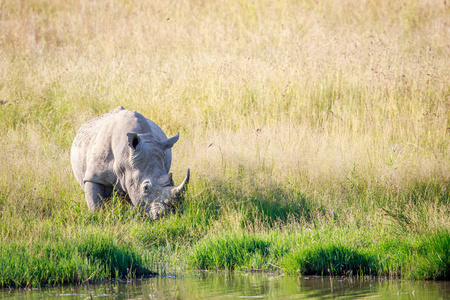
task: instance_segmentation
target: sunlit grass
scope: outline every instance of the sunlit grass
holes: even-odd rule
[[[441,1],[292,1],[221,2],[179,1],[156,3],[120,1],[30,1],[0,1],[0,240],[2,255],[1,285],[33,285],[125,276],[124,268],[148,268],[160,273],[181,272],[187,268],[282,270],[287,273],[354,274],[372,273],[411,278],[448,278],[448,245],[450,172],[449,39],[450,7]],[[114,197],[102,212],[90,214],[82,193],[71,172],[68,150],[79,127],[85,122],[120,105],[138,111],[158,123],[169,136],[180,132],[180,139],[174,147],[172,169],[176,183],[181,181],[187,168],[192,169],[192,180],[184,202],[174,214],[155,223]],[[92,261],[80,245],[102,245],[125,258],[121,263],[108,253]],[[311,232],[321,237],[314,246],[309,244]],[[37,259],[42,262],[39,270],[30,268]],[[65,259],[56,261],[49,253],[56,253]]]

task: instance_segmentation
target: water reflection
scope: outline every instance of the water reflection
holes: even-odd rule
[[[365,299],[369,298],[386,299],[450,299],[450,282],[420,281],[409,281],[378,279],[355,280],[350,278],[312,277],[306,277],[282,276],[266,274],[236,273],[210,273],[204,272],[180,278],[170,277],[158,277],[141,280],[125,281],[118,281],[94,285],[69,286],[31,290],[17,289],[0,291],[0,299],[47,299],[61,298],[68,299],[199,299],[353,299]]]

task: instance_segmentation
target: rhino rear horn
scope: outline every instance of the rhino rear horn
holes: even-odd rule
[[[173,145],[177,142],[179,138],[179,134],[176,135],[170,138],[163,141],[158,142],[161,147],[165,150],[166,150],[173,147]]]

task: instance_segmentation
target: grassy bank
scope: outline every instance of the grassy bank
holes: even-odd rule
[[[377,275],[421,279],[449,279],[450,258],[450,110],[449,43],[450,6],[441,1],[355,1],[335,2],[293,1],[221,2],[182,1],[155,3],[124,1],[31,1],[0,1],[0,273],[0,286],[53,284],[148,274],[150,270],[165,274],[200,268],[279,271],[289,274]],[[69,147],[79,127],[85,122],[120,105],[140,112],[160,125],[168,135],[181,134],[173,150],[173,170],[176,184],[182,180],[186,167],[192,170],[191,184],[184,201],[175,214],[154,223],[114,197],[102,212],[88,213],[83,193],[71,174]]]

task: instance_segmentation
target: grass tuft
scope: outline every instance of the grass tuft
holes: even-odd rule
[[[223,235],[215,238],[205,238],[197,243],[191,252],[188,261],[191,266],[201,269],[220,269],[233,270],[245,267],[249,269],[261,269],[261,263],[269,253],[268,249],[271,244],[262,238],[256,235],[248,234],[236,233]]]
[[[0,282],[2,287],[13,286],[39,286],[45,284],[53,285],[74,282],[81,283],[89,280],[93,281],[119,277],[145,275],[152,273],[143,267],[143,257],[136,248],[129,245],[118,244],[112,237],[98,234],[88,234],[74,239],[58,238],[52,241],[36,241],[29,243],[11,242],[0,246],[1,259],[0,264]]]

